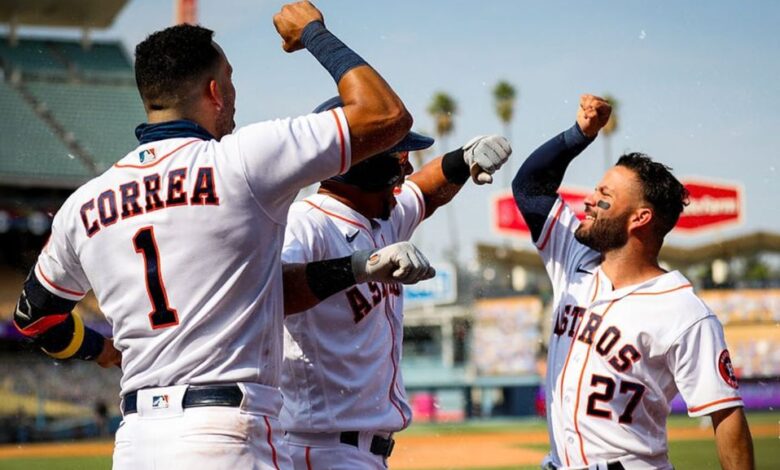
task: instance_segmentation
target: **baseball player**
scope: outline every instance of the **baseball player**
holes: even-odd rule
[[[285,282],[285,337],[282,387],[284,406],[280,416],[296,469],[383,469],[393,447],[392,434],[407,428],[412,418],[400,371],[403,311],[402,290],[398,283],[376,283],[334,274],[326,277],[313,295],[288,294]],[[299,269],[301,265],[323,259],[345,257],[356,250],[369,252],[409,238],[420,223],[453,197],[472,174],[479,183],[491,182],[493,173],[505,163],[511,152],[509,144],[502,136],[478,137],[463,147],[435,159],[413,175],[407,152],[429,147],[434,140],[415,133],[410,133],[397,146],[354,167],[347,173],[323,181],[316,194],[293,204],[289,215],[282,257],[286,270]],[[337,98],[326,102],[315,111],[320,112],[339,105]]]
[[[285,5],[273,20],[288,52],[306,47],[334,78],[344,105],[322,113],[249,125],[234,132],[235,91],[231,78],[232,67],[207,28],[179,25],[153,34],[136,47],[135,76],[149,121],[135,129],[140,143],[109,170],[74,191],[53,219],[51,236],[26,282],[14,318],[17,328],[47,354],[59,360],[78,358],[106,365],[121,363],[122,424],[116,434],[114,469],[177,468],[290,468],[278,421],[282,398],[278,388],[281,364],[283,308],[281,252],[287,212],[299,188],[334,175],[404,138],[412,119],[395,93],[369,65],[324,27],[321,14],[309,1]],[[87,327],[71,309],[91,288],[113,329],[113,343]]]
[[[665,166],[637,153],[625,155],[603,177],[585,203],[585,220],[581,221],[556,193],[569,163],[593,141],[612,113],[609,104],[598,97],[583,95],[575,125],[542,145],[524,162],[513,182],[513,192],[553,284],[553,332],[549,345],[546,385],[547,415],[551,452],[544,464],[547,469],[672,469],[667,453],[666,422],[672,398],[679,392],[687,403],[689,416],[711,416],[723,469],[753,469],[752,442],[720,322],[694,292],[690,282],[678,271],[666,272],[656,261],[665,236],[675,225],[687,199],[687,191]]]

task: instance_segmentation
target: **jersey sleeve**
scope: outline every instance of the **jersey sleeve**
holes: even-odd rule
[[[738,389],[738,385],[726,345],[721,324],[714,315],[708,315],[687,329],[672,345],[667,353],[667,361],[678,389],[688,408],[688,414],[692,417],[707,415],[719,410],[743,405]]]
[[[324,255],[323,236],[319,235],[321,230],[313,216],[306,210],[296,210],[294,205],[289,214],[287,223],[282,251],[282,263],[307,263],[322,260]]]
[[[414,231],[419,225],[425,217],[425,207],[424,198],[421,191],[417,185],[410,181],[406,181],[401,188],[401,192],[396,197],[397,205],[393,210],[391,219],[396,236],[398,241],[406,241],[410,239]]]
[[[598,253],[577,241],[575,237],[575,233],[580,224],[573,210],[558,196],[542,229],[540,236],[535,245],[540,254],[546,270],[552,282],[554,289],[564,285],[567,278],[581,263],[586,263],[599,258]]]
[[[67,223],[69,219],[66,205],[62,207],[53,220],[50,238],[40,254],[35,267],[34,272],[39,281],[48,291],[56,296],[73,301],[80,301],[90,289],[90,285],[84,272],[74,248],[69,240]]]
[[[350,135],[347,120],[341,107],[325,112],[289,119],[262,122],[241,128],[234,135],[227,137],[227,146],[234,146],[251,190],[258,202],[270,216],[282,224],[288,208],[301,188],[347,171],[351,163]]]

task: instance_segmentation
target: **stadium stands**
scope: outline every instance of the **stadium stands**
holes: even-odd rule
[[[88,179],[90,175],[86,166],[72,155],[66,146],[23,99],[21,95],[7,83],[0,81],[0,107],[3,111],[3,119],[0,119],[0,180],[36,180],[47,177],[80,181]]]
[[[36,82],[27,84],[27,89],[43,104],[47,107],[57,121],[69,130],[95,161],[98,171],[101,173],[138,144],[133,132],[135,126],[145,121],[145,116],[138,92],[134,87],[94,84],[90,85],[59,83]]]
[[[6,38],[0,38],[0,66],[7,81],[0,82],[0,104],[6,113],[0,125],[0,184],[73,188],[108,168],[137,144],[133,132],[136,125],[145,121],[145,114],[134,83],[131,62],[119,42],[99,42],[85,48],[77,41],[52,39],[21,39],[13,46]]]
[[[56,55],[52,49],[52,43],[48,41],[29,39],[19,41],[17,45],[13,46],[9,45],[7,40],[0,41],[0,62],[5,70],[11,71],[16,70],[38,75],[58,77],[62,77],[66,76],[68,72],[68,65]]]

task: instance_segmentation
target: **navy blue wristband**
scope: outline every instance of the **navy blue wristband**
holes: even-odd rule
[[[453,184],[462,185],[467,181],[470,175],[470,170],[464,159],[464,152],[462,148],[459,148],[444,155],[442,159],[442,171],[447,181]]]
[[[313,21],[306,25],[301,36],[301,42],[304,46],[330,74],[337,84],[347,72],[356,67],[367,64],[362,58],[326,29],[323,23],[319,21]]]

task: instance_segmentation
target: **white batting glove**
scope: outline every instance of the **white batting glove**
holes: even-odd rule
[[[377,250],[363,250],[355,252],[351,257],[353,273],[358,284],[370,281],[381,282],[400,282],[404,284],[414,284],[420,281],[434,277],[435,270],[424,255],[409,241],[395,243]]]
[[[492,175],[507,161],[512,152],[511,146],[508,140],[502,136],[494,135],[488,136],[479,136],[474,138],[463,146],[464,156],[465,163],[469,166],[472,179],[477,185],[493,183],[493,179]]]

